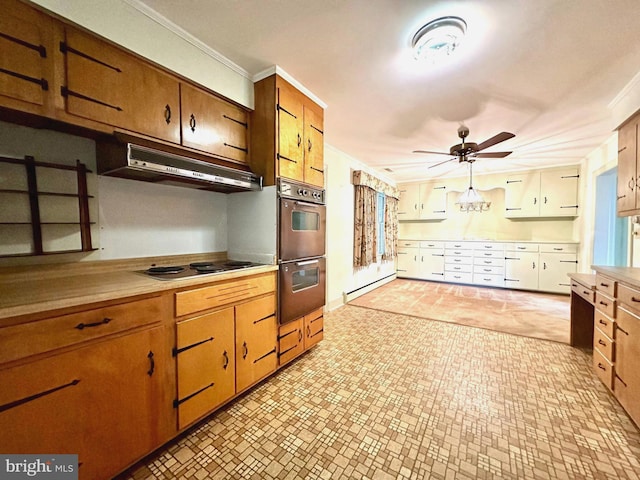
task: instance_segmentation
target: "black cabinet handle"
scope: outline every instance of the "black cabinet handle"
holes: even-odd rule
[[[297,135],[297,146],[299,149],[300,145],[301,147],[302,139],[299,133]]]
[[[243,359],[247,359],[246,358],[248,354],[248,349],[246,341],[244,342],[243,343]]]
[[[601,338],[600,340],[599,338],[598,343],[603,346],[607,346],[607,345]]]
[[[224,360],[223,369],[225,369],[226,370],[229,364],[229,359],[227,351],[225,350],[223,353]]]
[[[298,341],[301,342],[303,338],[302,330],[298,330]]]
[[[604,305],[606,308],[609,304],[607,303],[602,301],[599,302],[600,305]]]
[[[106,317],[102,320],[97,322],[91,323],[80,323],[73,328],[75,328],[79,330],[83,330],[85,328],[97,327],[103,325],[105,325],[111,322],[113,320],[110,318]]]
[[[192,114],[190,115],[189,125],[192,132],[195,133],[196,125],[197,125],[195,116]]]
[[[155,368],[154,353],[151,351],[148,352],[147,358],[149,359],[150,363],[150,368],[147,373],[150,377],[151,376],[154,374]]]
[[[608,325],[607,322],[603,321],[605,320],[599,319],[599,323],[602,325],[606,326]]]
[[[599,368],[604,371],[606,371],[606,370],[605,366],[601,363],[599,361],[598,365],[598,369]]]
[[[308,152],[311,152],[312,147],[312,143],[310,139],[308,139]]]
[[[634,296],[632,296],[631,299],[632,302],[640,303],[640,299],[639,299]]]
[[[167,124],[170,124],[171,120],[171,110],[170,105],[167,104],[165,107],[164,117]]]

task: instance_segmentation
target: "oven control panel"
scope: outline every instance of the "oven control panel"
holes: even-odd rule
[[[325,190],[319,188],[311,185],[280,178],[278,182],[278,192],[281,197],[321,204],[325,204]]]

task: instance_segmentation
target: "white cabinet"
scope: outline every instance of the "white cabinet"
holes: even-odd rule
[[[469,242],[446,242],[445,247],[445,273],[444,278],[446,282],[461,283],[473,283],[473,243]]]
[[[420,265],[419,260],[419,252],[420,254],[419,246],[420,242],[416,241],[398,241],[397,258],[397,276],[403,278],[418,278]]]
[[[442,182],[436,181],[408,184],[399,185],[400,195],[398,206],[398,220],[425,220],[442,219],[446,218],[447,210],[447,188]]]
[[[478,243],[474,245],[473,284],[488,286],[504,287],[504,262],[505,255],[504,251],[505,247],[502,243],[489,242],[487,243]]]
[[[539,261],[540,265],[539,276],[539,290],[560,293],[570,293],[570,280],[567,274],[576,272],[578,262],[576,245],[566,244],[542,244],[540,247],[540,254]]]
[[[545,217],[574,217],[578,215],[578,191],[579,171],[577,167],[510,175],[506,180],[505,193],[505,217],[510,218]]]
[[[444,247],[444,242],[430,241],[422,241],[420,244],[420,255],[419,278],[427,280],[443,281],[445,272]]]
[[[538,244],[508,244],[506,248],[505,257],[505,285],[507,288],[531,290],[538,290],[538,284],[539,257],[538,248]]]

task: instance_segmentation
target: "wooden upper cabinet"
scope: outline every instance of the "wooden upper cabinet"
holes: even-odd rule
[[[252,115],[251,156],[250,163],[253,171],[263,176],[265,185],[273,185],[279,176],[311,184],[320,187],[324,187],[324,113],[322,108],[299,91],[292,85],[277,75],[273,75],[255,83],[254,87],[255,99],[255,109]]]
[[[67,113],[103,123],[176,143],[180,142],[180,122],[179,84],[178,80],[137,59],[125,52],[97,38],[69,27],[65,28],[65,41],[60,45],[64,55],[66,82],[61,89],[61,93],[65,99],[65,108]]]
[[[322,109],[314,104],[307,103],[304,107],[304,134],[305,138],[304,145],[305,152],[304,167],[304,182],[321,187],[324,187],[324,126],[323,121],[324,117]]]
[[[617,211],[619,216],[634,215],[639,203],[637,200],[638,196],[637,167],[637,130],[639,117],[635,117],[623,125],[618,131],[618,159],[617,174],[618,178],[617,183]]]
[[[45,114],[48,92],[52,87],[53,62],[52,57],[53,42],[52,37],[52,20],[34,9],[24,4],[6,0],[0,0],[0,9],[3,13],[0,17],[0,105],[18,109],[37,114]]]
[[[304,181],[304,148],[303,143],[304,113],[301,95],[298,91],[288,84],[279,84],[277,90],[278,97],[277,101],[278,131],[278,150],[277,155],[279,176],[301,181]]]
[[[249,128],[247,111],[193,86],[182,82],[181,87],[182,114],[181,119],[182,144],[200,150],[241,163],[247,163],[248,153],[248,134]]]

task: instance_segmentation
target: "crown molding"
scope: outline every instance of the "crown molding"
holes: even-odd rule
[[[324,109],[327,109],[327,104],[323,101],[307,88],[293,77],[277,65],[274,65],[254,75],[252,80],[255,83],[274,74],[276,74],[285,80],[307,96]]]
[[[170,31],[207,55],[240,75],[250,80],[253,78],[249,72],[230,60],[219,52],[210,47],[185,30],[180,27],[139,0],[122,0],[122,1],[163,27]]]

